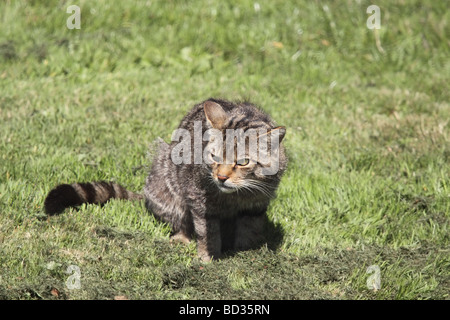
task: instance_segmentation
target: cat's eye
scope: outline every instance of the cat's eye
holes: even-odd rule
[[[250,163],[250,159],[246,158],[242,159],[241,159],[236,162],[237,165],[242,166],[246,166]]]

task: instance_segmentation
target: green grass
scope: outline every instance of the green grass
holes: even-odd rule
[[[445,1],[376,1],[381,10],[380,42],[385,54],[376,47],[374,32],[366,27],[368,1],[258,1],[259,7],[252,1],[77,1],[34,1],[1,1],[0,10],[0,299],[112,299],[117,296],[138,299],[449,299],[450,282],[450,165],[449,95],[450,69],[450,14]],[[288,127],[285,142],[291,162],[268,214],[275,228],[268,245],[256,250],[238,253],[205,265],[198,261],[194,244],[187,247],[169,244],[169,229],[147,213],[142,203],[112,201],[102,207],[87,205],[47,219],[42,209],[46,193],[57,184],[79,181],[114,180],[135,191],[142,190],[149,167],[148,147],[159,136],[167,141],[181,119],[194,104],[211,96],[232,99],[248,99],[261,106],[281,125]],[[81,30],[66,29],[67,7],[74,4],[81,6]],[[381,290],[375,291],[366,288],[369,265],[381,267]],[[81,289],[67,289],[67,266],[78,265],[81,271]]]

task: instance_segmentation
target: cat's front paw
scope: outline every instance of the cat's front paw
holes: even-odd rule
[[[198,255],[201,261],[204,262],[209,262],[213,259],[212,258],[209,254],[205,253],[199,253]]]
[[[191,239],[191,238],[182,232],[181,231],[175,234],[170,237],[170,243],[175,243],[173,244],[180,243],[188,245],[190,243]]]
[[[209,250],[207,250],[206,246],[202,245],[203,244],[198,244],[197,250],[198,252],[198,257],[204,262],[209,262],[213,260],[216,260],[220,258],[220,253],[218,252],[211,253]]]

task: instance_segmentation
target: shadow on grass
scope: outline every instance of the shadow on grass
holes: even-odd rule
[[[80,258],[76,260],[60,248],[51,247],[43,261],[56,261],[59,266],[54,268],[41,267],[38,277],[18,279],[0,286],[0,299],[113,299],[118,296],[124,296],[130,299],[318,299],[403,299],[408,298],[441,299],[448,296],[448,260],[440,247],[424,244],[420,249],[392,248],[367,245],[361,249],[318,248],[314,254],[294,255],[279,249],[285,232],[279,224],[269,223],[267,227],[267,244],[251,250],[230,253],[225,258],[209,263],[203,263],[196,256],[195,245],[171,244],[168,239],[157,239],[143,231],[127,231],[108,226],[95,226],[89,234],[89,245],[84,252],[79,249]],[[374,264],[380,265],[382,273],[382,288],[377,293],[367,288],[367,267]],[[78,264],[81,270],[81,290],[70,290],[65,286],[68,276],[65,272],[69,264]],[[398,279],[402,280],[402,286],[409,286],[411,293],[397,286]],[[5,274],[4,279],[12,278]]]
[[[284,231],[281,224],[277,223],[276,224],[271,221],[267,219],[264,232],[264,238],[262,242],[256,245],[252,248],[250,250],[258,249],[264,247],[269,250],[274,251],[278,250],[283,240],[284,236]],[[232,257],[238,253],[247,251],[249,250],[244,250],[240,251],[231,249],[225,251],[223,255],[222,259],[227,259]]]
[[[169,266],[163,273],[163,287],[166,292],[176,292],[183,295],[188,295],[190,299],[262,299],[266,300],[281,299],[295,300],[365,299],[443,299],[447,294],[448,280],[445,276],[445,272],[437,272],[426,268],[429,259],[429,251],[404,249],[396,250],[374,246],[368,246],[361,250],[323,249],[322,255],[312,255],[296,256],[280,251],[271,250],[266,247],[236,253],[231,257],[207,264],[195,262],[188,267],[179,265]],[[432,281],[428,282],[416,287],[415,280],[407,279],[404,285],[411,286],[412,295],[402,295],[402,290],[392,283],[403,277],[405,273],[435,278],[439,283],[437,287],[430,286],[424,290]],[[375,264],[382,266],[382,288],[378,292],[367,288],[366,280],[369,276],[366,271],[368,266]],[[393,266],[400,269],[399,274],[392,274]],[[430,248],[431,252],[437,248]],[[426,275],[422,274],[427,269]]]

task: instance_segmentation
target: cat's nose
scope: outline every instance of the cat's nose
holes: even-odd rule
[[[220,175],[218,173],[217,177],[221,182],[225,182],[229,177],[228,176]]]

